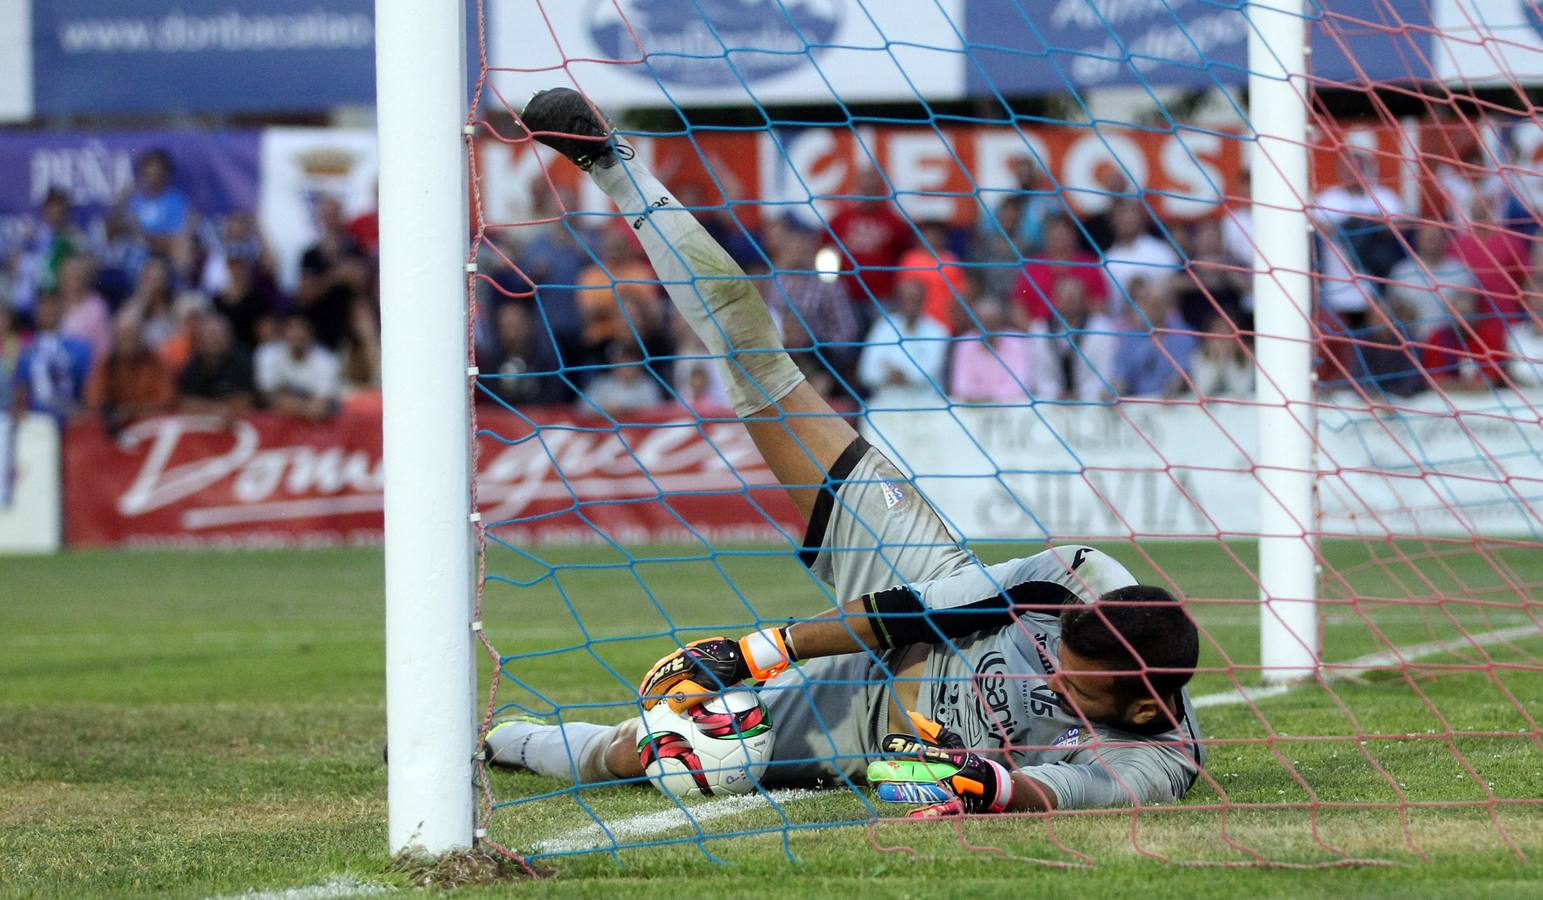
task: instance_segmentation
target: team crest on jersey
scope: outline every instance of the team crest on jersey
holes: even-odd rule
[[[880,484],[887,509],[893,509],[903,503],[907,497],[906,491],[900,486],[886,480],[881,480]]]
[[[1067,746],[1075,746],[1081,743],[1081,727],[1070,727],[1052,742],[1052,746],[1058,747]]]

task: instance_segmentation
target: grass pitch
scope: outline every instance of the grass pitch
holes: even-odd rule
[[[943,897],[1061,893],[1116,896],[1543,896],[1543,809],[1523,802],[1543,797],[1543,631],[1528,631],[1542,617],[1543,558],[1524,550],[1330,545],[1324,656],[1345,661],[1397,647],[1424,649],[1409,676],[1385,669],[1266,699],[1202,709],[1204,734],[1234,742],[1211,747],[1210,775],[1183,805],[1142,813],[991,821],[867,824],[874,808],[852,792],[698,808],[694,826],[650,787],[616,786],[573,792],[536,775],[497,774],[493,837],[516,849],[533,850],[549,879],[458,891],[457,895],[622,895],[805,896],[843,891],[872,896]],[[229,895],[352,879],[400,888],[385,859],[380,556],[371,550],[200,554],[71,554],[49,559],[0,559],[0,894],[7,896]],[[485,619],[511,676],[499,698],[539,712],[575,703],[574,718],[620,720],[631,683],[667,646],[671,626],[735,633],[766,617],[812,613],[830,602],[783,552],[668,548],[590,549],[492,553]],[[1154,565],[1193,598],[1208,644],[1193,694],[1227,693],[1256,681],[1257,628],[1244,544],[1163,544],[1110,549],[1148,578]],[[653,842],[643,849],[574,853],[610,843],[593,822],[604,820],[619,843]],[[992,562],[1023,549],[986,545],[980,554]],[[1482,647],[1443,644],[1464,635],[1492,635]],[[1398,811],[1399,799],[1456,806]],[[1260,860],[1292,868],[1229,868]],[[1224,795],[1233,806],[1224,816],[1211,809]]]

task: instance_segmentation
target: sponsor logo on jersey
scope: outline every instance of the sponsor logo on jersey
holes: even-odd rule
[[[1052,742],[1052,746],[1060,747],[1063,746],[1075,746],[1081,742],[1081,727],[1070,727]]]
[[[887,509],[893,509],[902,504],[907,499],[907,494],[904,488],[886,480],[881,480],[880,484]]]

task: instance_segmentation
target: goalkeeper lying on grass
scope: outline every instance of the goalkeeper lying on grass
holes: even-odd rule
[[[1161,587],[1137,585],[1125,567],[1095,548],[1067,546],[987,567],[951,539],[940,518],[889,459],[859,436],[808,384],[782,347],[763,298],[730,257],[648,171],[613,141],[605,121],[574,91],[558,88],[535,95],[522,115],[533,136],[587,171],[629,219],[676,308],[713,354],[723,357],[730,399],[762,455],[809,523],[801,560],[846,602],[823,616],[729,640],[700,640],[658,661],[642,684],[643,703],[686,708],[721,687],[755,679],[776,728],[775,749],[763,785],[813,787],[863,782],[873,760],[894,758],[895,780],[906,781],[909,760],[941,761],[946,799],[916,812],[921,815],[1042,810],[1178,800],[1194,782],[1202,757],[1194,711],[1184,690],[1199,654],[1196,627],[1173,597]],[[590,783],[641,777],[638,718],[618,725],[501,723],[487,735],[492,762]]]

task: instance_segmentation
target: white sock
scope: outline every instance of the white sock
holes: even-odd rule
[[[591,174],[631,223],[674,305],[711,353],[720,357],[728,375],[727,394],[738,416],[749,416],[787,396],[805,377],[784,350],[769,311],[752,281],[688,210],[686,210],[642,164],[620,162],[608,168],[596,167]]]
[[[543,776],[573,780],[577,767],[578,783],[595,783],[613,780],[615,776],[605,767],[604,756],[617,727],[574,722],[561,725],[543,725],[516,721],[496,724],[487,737],[492,762],[520,766]]]

